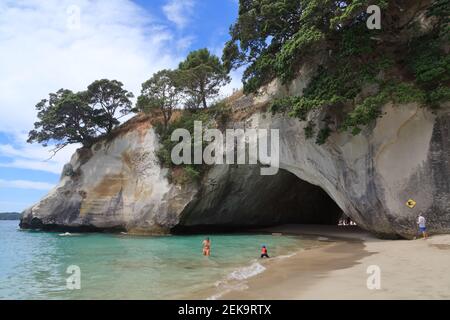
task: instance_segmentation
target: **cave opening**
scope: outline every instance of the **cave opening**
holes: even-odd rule
[[[258,167],[247,167],[237,166],[227,168],[227,179],[220,179],[220,183],[212,186],[207,183],[194,200],[183,211],[180,222],[171,232],[176,233],[221,232],[237,232],[257,228],[270,227],[287,224],[338,225],[344,216],[342,210],[328,194],[321,188],[305,181],[288,171],[280,169],[277,175],[269,176],[262,176]]]

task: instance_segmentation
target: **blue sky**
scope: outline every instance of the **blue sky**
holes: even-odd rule
[[[50,159],[50,150],[38,145],[26,144],[27,133],[32,127],[35,120],[35,104],[49,93],[63,87],[74,90],[81,90],[94,80],[102,78],[119,79],[127,89],[138,95],[140,84],[161,68],[175,68],[190,50],[206,47],[219,56],[223,45],[228,38],[228,29],[237,17],[238,0],[45,0],[0,0],[0,73],[0,108],[2,116],[0,120],[0,211],[21,211],[39,200],[58,182],[61,169],[78,146],[69,146]],[[221,92],[224,96],[240,86],[240,73],[232,73],[232,82]]]

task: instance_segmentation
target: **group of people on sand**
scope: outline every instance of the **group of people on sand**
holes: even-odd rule
[[[423,239],[427,239],[428,235],[426,225],[426,220],[423,214],[419,214],[418,218],[417,219],[418,230]],[[338,225],[343,226],[357,225],[351,219],[351,218],[347,216],[343,216],[340,220],[338,224]]]
[[[210,256],[211,254],[211,241],[209,237],[208,237],[204,239],[202,245],[203,243],[203,255],[206,256]],[[261,250],[261,258],[269,258],[267,247],[264,245],[262,245]]]
[[[345,216],[345,214],[339,221],[338,225],[343,226],[356,226],[356,223],[353,221],[352,220],[349,216]]]

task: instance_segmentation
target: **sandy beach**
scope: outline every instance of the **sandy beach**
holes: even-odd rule
[[[425,240],[380,240],[355,227],[313,226],[288,225],[264,230],[264,231],[287,234],[316,235],[325,241],[322,247],[300,251],[291,257],[282,259],[274,259],[264,262],[267,271],[248,279],[242,289],[223,294],[222,299],[450,299],[450,274],[448,270],[450,263],[450,235],[437,235]],[[369,290],[366,281],[371,275],[366,272],[370,266],[378,266],[380,271],[380,288]]]

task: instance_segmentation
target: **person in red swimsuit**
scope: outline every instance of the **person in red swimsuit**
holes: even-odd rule
[[[263,244],[261,251],[261,258],[271,258],[268,255],[267,247],[264,245]]]

